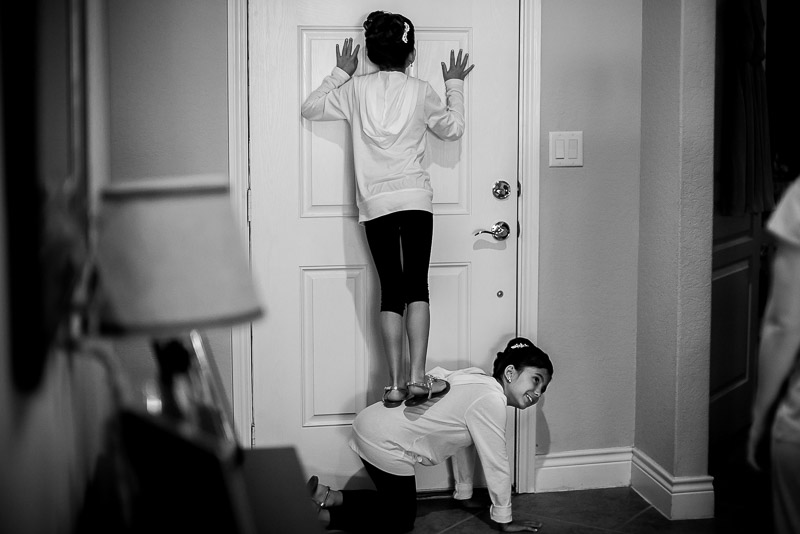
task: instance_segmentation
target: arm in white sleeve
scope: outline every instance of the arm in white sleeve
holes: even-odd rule
[[[425,107],[426,124],[428,128],[441,139],[450,141],[459,139],[463,135],[465,128],[465,109],[463,88],[464,80],[452,79],[445,82],[447,106],[445,106],[438,95],[428,83],[426,90]]]
[[[473,479],[476,460],[476,450],[473,444],[469,446],[458,450],[452,458],[453,471],[455,482],[455,491],[453,497],[457,500],[467,500],[472,498],[473,490]]]
[[[338,120],[349,119],[351,106],[350,93],[337,89],[351,78],[347,73],[338,67],[335,67],[330,75],[325,77],[321,85],[308,96],[301,108],[301,115],[308,120]]]
[[[482,465],[488,488],[491,501],[490,514],[492,520],[498,523],[508,523],[512,521],[511,498],[511,476],[510,465],[507,454],[505,433],[506,415],[505,405],[494,396],[484,396],[476,401],[467,411],[466,422]]]

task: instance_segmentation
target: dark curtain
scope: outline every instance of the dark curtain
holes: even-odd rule
[[[800,1],[768,0],[766,14],[767,21],[766,38],[766,47],[769,58],[766,65],[770,119],[770,141],[773,157],[773,179],[776,183],[776,199],[800,174],[800,104],[796,80],[798,73],[798,54],[800,50],[797,39],[797,25],[800,20]]]
[[[723,41],[722,91],[720,165],[718,177],[718,210],[721,214],[734,216],[771,211],[774,207],[774,194],[772,174],[766,80],[764,68],[765,50],[765,21],[759,0],[730,0],[724,3],[724,12],[720,20],[724,25],[721,34]]]

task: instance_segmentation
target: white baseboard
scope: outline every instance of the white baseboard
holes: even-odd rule
[[[541,455],[537,455],[535,465],[534,484],[535,492],[549,492],[629,486],[631,481],[631,468],[632,450],[629,446],[620,448],[573,451]]]
[[[541,455],[537,455],[534,477],[535,483],[534,492],[549,492],[629,486],[666,517],[671,520],[712,518],[714,511],[713,477],[708,476],[674,477],[644,453],[632,447],[573,451]]]
[[[714,500],[713,477],[707,476],[673,477],[652,459],[641,451],[634,449],[631,467],[631,485],[634,490],[670,520],[714,518]]]

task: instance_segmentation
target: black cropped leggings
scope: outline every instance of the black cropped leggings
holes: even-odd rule
[[[374,534],[374,533],[397,534],[413,531],[417,509],[415,476],[399,476],[385,472],[362,459],[364,465],[377,490],[341,490],[343,498],[342,505],[329,508],[330,522],[327,528],[331,530],[340,530],[350,533]]]
[[[433,233],[433,216],[431,212],[416,210],[407,210],[393,213],[365,222],[366,236],[381,285],[381,311],[389,311],[403,315],[406,304],[419,301],[429,302],[428,274],[430,261]]]

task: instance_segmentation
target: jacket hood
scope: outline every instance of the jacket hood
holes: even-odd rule
[[[381,148],[387,148],[394,144],[400,135],[410,123],[415,111],[417,98],[417,89],[415,80],[403,73],[392,71],[379,71],[365,77],[362,89],[362,106],[360,106],[360,116],[364,134]]]

